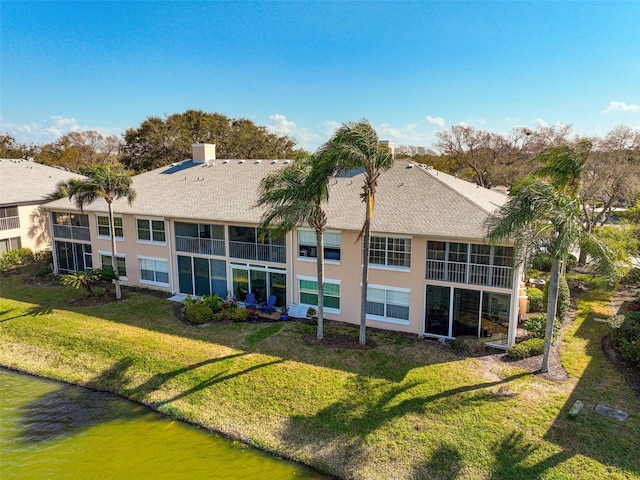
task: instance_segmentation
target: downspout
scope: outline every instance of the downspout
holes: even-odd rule
[[[175,284],[173,262],[174,260],[173,256],[173,252],[171,238],[172,238],[171,233],[171,223],[170,219],[166,219],[167,227],[167,235],[168,257],[169,274],[170,282],[170,290],[173,296],[176,292],[174,286]]]
[[[59,266],[57,256],[57,252],[55,246],[54,234],[52,212],[48,210],[48,226],[51,242],[52,249],[53,269],[54,273],[59,274]]]

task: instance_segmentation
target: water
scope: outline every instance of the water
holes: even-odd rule
[[[217,479],[252,479],[269,480],[326,478],[299,465],[279,459],[212,434],[200,428],[174,421],[149,409],[107,393],[98,392],[0,369],[0,476],[3,480],[16,479]]]

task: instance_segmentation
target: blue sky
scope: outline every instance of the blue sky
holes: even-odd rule
[[[620,124],[640,129],[640,2],[193,2],[15,2],[3,0],[0,4],[1,28],[0,128],[24,143],[46,143],[69,131],[94,129],[106,134],[120,134],[151,116],[163,116],[193,108],[248,119],[295,138],[303,149],[316,150],[340,123],[368,118],[382,138],[401,144],[430,146],[437,131],[462,123],[504,134],[516,126],[572,124],[575,132],[585,135],[603,134]]]

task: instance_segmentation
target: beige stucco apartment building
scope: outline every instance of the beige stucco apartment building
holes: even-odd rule
[[[281,160],[215,160],[215,146],[201,144],[193,146],[193,158],[132,177],[137,199],[129,206],[124,199],[114,203],[119,270],[124,284],[146,286],[174,293],[201,295],[213,293],[243,301],[248,291],[254,293],[260,302],[275,294],[278,306],[287,305],[302,317],[308,306],[317,305],[316,249],[314,232],[302,227],[281,238],[259,238],[257,228],[263,210],[255,206],[259,182],[264,176],[289,162]],[[486,218],[506,201],[507,197],[421,165],[398,161],[380,177],[372,228],[367,317],[369,326],[441,338],[476,334],[489,344],[504,347],[514,343],[519,307],[521,270],[514,265],[511,245],[488,245],[484,240]],[[330,199],[326,207],[329,225],[325,238],[325,318],[358,324],[360,316],[361,266],[361,243],[358,238],[365,212],[360,196],[363,174],[355,172],[330,179]],[[112,263],[106,203],[99,201],[79,212],[67,198],[47,204],[51,217],[55,266],[61,272],[86,269]]]
[[[81,176],[73,173],[22,159],[0,159],[0,255],[6,251],[21,248],[31,248],[34,252],[47,248],[50,244],[49,229],[47,225],[48,215],[39,207],[50,200],[49,195],[55,191],[58,182]]]

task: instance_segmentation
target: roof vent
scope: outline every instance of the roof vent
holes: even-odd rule
[[[242,164],[244,163],[244,160],[241,160],[237,163]]]
[[[272,164],[276,164],[279,162],[277,160],[273,160],[269,163]]]
[[[261,160],[256,160],[255,159],[254,164],[260,164],[261,162]]]
[[[226,164],[230,161],[228,160],[224,160],[223,159],[222,164]]]
[[[410,163],[408,163],[406,168],[409,169],[413,168],[414,166],[414,164]]]
[[[284,159],[283,164],[287,165],[285,164],[289,164],[289,160],[285,160]]]

